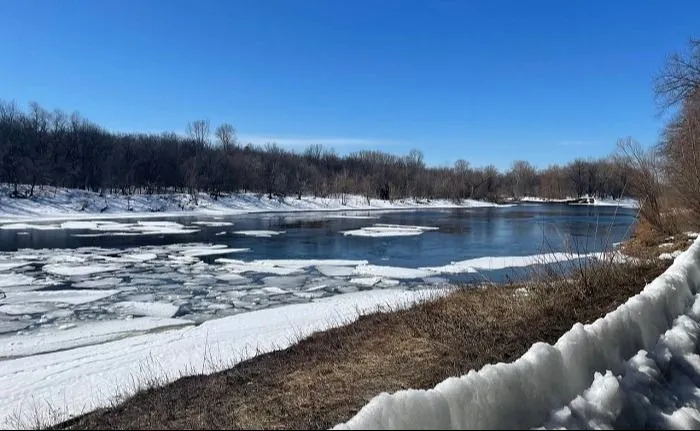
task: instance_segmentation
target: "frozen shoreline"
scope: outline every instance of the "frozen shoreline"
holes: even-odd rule
[[[369,204],[364,196],[350,195],[324,198],[303,195],[300,200],[293,196],[269,199],[264,195],[249,193],[241,193],[224,196],[215,199],[205,193],[198,193],[196,205],[191,196],[183,193],[122,196],[124,195],[107,195],[100,197],[98,193],[81,190],[60,188],[56,189],[45,187],[36,190],[33,198],[9,198],[10,187],[6,185],[0,185],[0,222],[24,221],[91,220],[129,218],[158,218],[192,216],[224,216],[248,214],[280,212],[361,211],[386,210],[408,210],[438,208],[508,207],[514,204],[499,205],[494,203],[472,200],[464,200],[458,204],[446,199],[429,200],[418,200],[411,198],[388,201],[372,199]]]

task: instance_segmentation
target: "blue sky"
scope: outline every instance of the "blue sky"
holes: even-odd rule
[[[224,121],[234,124],[241,139],[261,143],[273,139],[288,147],[301,149],[306,143],[329,142],[341,153],[368,148],[403,154],[414,148],[422,149],[428,164],[450,164],[461,157],[478,166],[492,163],[503,169],[516,159],[526,159],[541,167],[579,157],[606,155],[612,151],[618,138],[632,135],[646,146],[656,142],[663,122],[653,101],[652,78],[672,51],[684,49],[689,36],[699,37],[700,1],[529,1],[299,0],[142,1],[120,0],[26,0],[3,2],[0,23],[0,98],[24,104],[33,100],[50,109],[74,110],[108,129],[124,131],[183,131],[188,121],[207,117],[214,125]]]

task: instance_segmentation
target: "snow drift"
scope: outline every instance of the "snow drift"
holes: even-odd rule
[[[700,427],[700,356],[696,353],[700,327],[700,295],[694,296],[700,289],[700,240],[696,240],[687,251],[680,255],[668,270],[614,311],[588,325],[577,323],[553,345],[537,343],[515,362],[489,365],[460,377],[449,378],[430,390],[403,390],[393,394],[383,393],[373,399],[346,423],[337,425],[334,429],[492,429],[546,427],[600,428],[620,426]],[[675,389],[682,393],[671,396],[658,393]]]

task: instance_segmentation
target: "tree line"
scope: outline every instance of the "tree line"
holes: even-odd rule
[[[147,193],[188,192],[196,197],[197,192],[205,191],[215,196],[238,191],[264,193],[270,197],[294,195],[334,196],[352,194],[362,195],[369,199],[393,199],[411,197],[422,199],[480,199],[494,201],[525,196],[561,198],[589,195],[620,197],[626,194],[630,174],[628,166],[616,157],[597,159],[577,159],[565,165],[552,165],[545,169],[537,169],[527,161],[517,160],[504,173],[493,166],[475,167],[460,159],[452,166],[430,167],[425,164],[422,153],[416,149],[403,156],[367,150],[340,156],[333,149],[314,144],[301,151],[287,151],[273,142],[262,146],[239,143],[233,125],[223,123],[213,130],[207,120],[199,120],[188,124],[186,137],[168,131],[162,134],[114,133],[106,130],[75,113],[69,115],[60,110],[48,111],[33,101],[25,111],[12,102],[0,100],[0,182],[14,185],[11,192],[14,197],[32,197],[37,185],[78,188],[104,193]]]

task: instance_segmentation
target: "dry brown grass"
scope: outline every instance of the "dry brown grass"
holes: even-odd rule
[[[145,390],[117,407],[96,411],[62,424],[58,428],[86,429],[91,428],[123,429],[132,428],[258,428],[291,429],[326,428],[350,418],[370,399],[381,392],[412,388],[429,388],[450,376],[460,375],[489,363],[511,361],[523,354],[536,341],[553,343],[576,322],[590,322],[616,308],[664,270],[670,262],[653,261],[641,264],[587,266],[585,289],[576,288],[580,275],[572,279],[478,289],[470,288],[460,289],[441,299],[417,305],[409,309],[367,315],[349,325],[314,334],[287,349],[262,355],[241,363],[228,370],[213,375],[186,377],[164,387]]]
[[[644,219],[640,219],[636,226],[634,231],[629,239],[622,245],[621,250],[626,255],[644,259],[653,259],[658,257],[660,253],[669,252],[686,249],[689,245],[688,241],[692,239],[683,233],[678,233],[672,236],[660,232]],[[680,225],[680,230],[695,230],[699,227],[689,220],[685,220]],[[661,248],[659,246],[664,243],[672,245]]]

